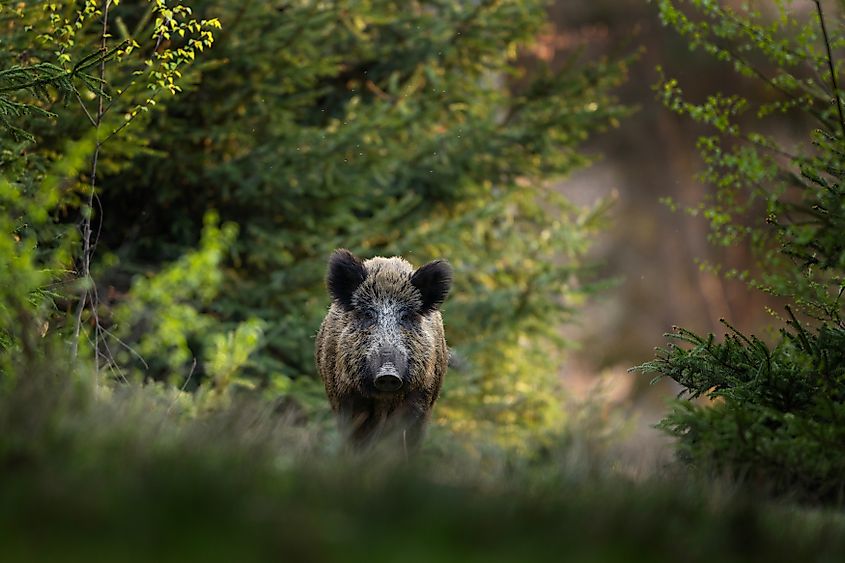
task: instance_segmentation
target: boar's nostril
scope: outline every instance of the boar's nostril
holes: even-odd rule
[[[378,375],[374,382],[375,386],[379,391],[392,392],[399,390],[402,386],[402,381],[397,375]]]
[[[389,392],[394,392],[402,388],[403,382],[396,369],[392,363],[385,363],[380,369],[375,378],[374,383],[375,387],[380,391]]]

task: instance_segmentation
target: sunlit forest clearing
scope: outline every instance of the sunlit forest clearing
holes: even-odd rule
[[[845,56],[845,5],[838,1],[735,0],[395,2],[83,0],[0,3],[0,561],[388,561],[845,561],[845,114],[841,73]],[[403,256],[405,263],[366,259]]]

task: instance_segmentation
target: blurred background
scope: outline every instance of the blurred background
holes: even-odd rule
[[[689,100],[700,101],[713,92],[713,84],[731,84],[733,92],[752,97],[765,96],[759,83],[738,79],[730,66],[691,48],[673,29],[660,24],[654,3],[633,0],[583,1],[555,1],[549,10],[549,21],[537,44],[525,54],[525,63],[530,69],[537,59],[554,66],[564,65],[574,52],[582,52],[593,58],[637,51],[637,57],[629,69],[629,79],[618,89],[621,102],[636,109],[622,127],[612,129],[587,143],[589,153],[599,155],[595,163],[558,183],[558,189],[572,200],[586,205],[597,197],[611,197],[614,202],[608,227],[597,235],[589,257],[599,263],[602,274],[617,281],[617,285],[586,305],[582,316],[563,332],[579,344],[561,371],[567,389],[579,398],[600,396],[614,408],[626,410],[635,422],[626,450],[635,458],[644,454],[648,464],[667,455],[665,438],[651,427],[664,415],[667,400],[682,389],[669,379],[651,385],[648,377],[627,373],[629,368],[649,360],[672,327],[680,325],[699,333],[724,334],[727,328],[718,321],[725,317],[739,330],[770,339],[773,319],[766,307],[779,308],[780,300],[750,288],[746,282],[727,278],[705,264],[721,265],[721,270],[755,268],[751,249],[738,245],[727,247],[708,243],[709,225],[703,214],[692,215],[684,210],[699,205],[708,191],[707,183],[699,179],[704,166],[696,148],[696,139],[707,130],[665,108],[654,88],[662,80],[658,68],[678,80]],[[792,115],[783,119],[768,131],[789,144],[805,137],[808,125]],[[742,2],[724,2],[725,6],[738,8]],[[806,14],[808,7],[795,9]]]

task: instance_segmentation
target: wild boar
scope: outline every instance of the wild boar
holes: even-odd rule
[[[355,447],[370,445],[379,438],[390,435],[399,437],[406,452],[418,447],[447,370],[449,355],[439,308],[448,295],[452,281],[452,269],[445,260],[433,261],[415,270],[409,262],[400,257],[377,257],[362,261],[346,249],[338,249],[332,255],[328,263],[327,287],[333,302],[317,334],[315,355],[317,367],[332,408],[349,443]]]

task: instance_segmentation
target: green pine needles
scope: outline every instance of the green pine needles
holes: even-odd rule
[[[841,326],[823,325],[812,333],[793,318],[774,347],[770,347],[754,336],[748,337],[733,329],[720,343],[712,336],[702,337],[683,329],[677,329],[671,336],[677,342],[659,350],[657,358],[639,367],[641,371],[657,372],[678,382],[690,397],[706,396],[714,402],[706,406],[690,402],[679,402],[658,426],[678,439],[678,457],[698,468],[746,480],[773,493],[789,495],[802,500],[816,500],[841,503],[845,496],[845,329]]]
[[[23,93],[48,104],[52,98],[50,88],[54,88],[59,98],[66,99],[76,95],[78,91],[74,83],[75,79],[79,79],[92,91],[101,93],[99,79],[86,71],[104,61],[107,54],[97,52],[86,57],[69,70],[48,62],[43,62],[25,66],[17,65],[0,71],[0,126],[16,136],[34,142],[34,137],[13,123],[29,114],[34,113],[44,116],[55,117],[54,113],[34,104],[16,100],[13,95]]]
[[[799,499],[839,503],[845,502],[845,247],[845,130],[837,78],[842,71],[838,56],[845,41],[840,19],[834,28],[818,1],[809,18],[794,11],[790,2],[774,2],[768,15],[748,9],[734,10],[717,2],[660,2],[661,18],[688,38],[692,48],[700,48],[731,64],[740,75],[763,83],[762,103],[743,96],[716,94],[699,104],[684,101],[676,80],[665,80],[657,90],[670,109],[713,127],[716,133],[698,140],[706,168],[702,178],[714,187],[710,196],[692,211],[710,219],[714,242],[727,245],[749,241],[760,259],[755,272],[727,272],[748,280],[752,286],[788,300],[786,324],[772,344],[739,332],[727,323],[728,335],[720,342],[679,328],[669,335],[673,342],[658,351],[656,359],[635,369],[674,379],[688,396],[712,399],[710,406],[680,401],[659,425],[678,439],[679,457],[701,469],[740,478],[772,493],[789,495]],[[774,113],[786,113],[815,128],[809,146],[797,151],[782,146],[760,126]]]

